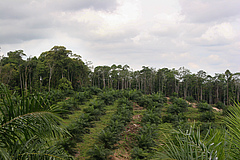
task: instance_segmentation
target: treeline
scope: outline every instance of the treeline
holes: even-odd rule
[[[85,64],[81,59],[81,56],[74,54],[69,50],[62,46],[54,46],[51,50],[44,52],[38,57],[32,57],[26,58],[26,54],[22,51],[24,50],[11,51],[7,53],[7,57],[2,57],[0,67],[0,81],[16,91],[25,91],[32,92],[54,89],[61,87],[65,87],[63,84],[67,85],[66,87],[71,86],[75,89],[81,88],[89,83],[89,79],[88,76],[90,72],[89,68]]]
[[[33,92],[60,88],[63,89],[71,89],[78,90],[83,87],[94,86],[101,88],[126,89],[133,89],[140,90],[146,94],[161,92],[166,96],[175,96],[182,97],[190,101],[195,100],[211,103],[216,103],[220,101],[228,105],[232,100],[239,101],[240,85],[240,73],[231,73],[228,69],[223,73],[216,73],[214,76],[208,75],[206,71],[201,70],[196,73],[191,73],[189,69],[182,67],[178,69],[174,69],[163,68],[159,69],[143,66],[141,70],[133,71],[128,65],[124,65],[100,66],[95,67],[93,71],[91,71],[87,64],[81,60],[81,56],[74,54],[69,50],[62,46],[55,46],[48,51],[42,53],[39,57],[27,58],[24,59],[26,56],[22,50],[12,51],[7,53],[8,57],[2,57],[0,67],[0,78],[1,82],[7,85],[12,89],[18,91]]]

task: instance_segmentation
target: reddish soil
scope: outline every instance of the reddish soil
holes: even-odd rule
[[[125,127],[125,131],[121,134],[122,140],[117,143],[119,144],[116,144],[116,147],[120,147],[114,151],[114,155],[110,158],[112,158],[112,160],[127,160],[131,159],[130,152],[132,148],[131,144],[132,145],[134,143],[135,139],[135,134],[137,134],[139,129],[141,127],[140,123],[142,118],[142,115],[135,115],[132,117],[132,121]],[[133,106],[133,110],[143,110],[144,108],[139,106],[138,104],[134,103]]]

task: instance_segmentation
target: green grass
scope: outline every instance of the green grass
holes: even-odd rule
[[[95,128],[90,128],[90,134],[85,134],[83,138],[83,142],[78,144],[77,149],[79,153],[77,155],[76,159],[82,160],[87,158],[86,154],[89,149],[92,148],[93,145],[96,141],[97,137],[101,131],[102,130],[106,127],[112,116],[116,110],[117,108],[117,103],[114,103],[114,105],[106,106],[106,114],[102,116],[101,115],[100,121],[94,121]]]

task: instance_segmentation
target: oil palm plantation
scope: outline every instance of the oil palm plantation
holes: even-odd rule
[[[224,120],[226,126],[221,129],[209,129],[207,135],[201,135],[200,129],[193,126],[188,130],[184,132],[180,130],[178,131],[173,131],[173,137],[166,136],[166,141],[161,144],[158,154],[156,158],[159,159],[190,160],[206,159],[211,160],[239,159],[240,155],[240,128],[239,130],[240,122],[240,103],[235,103],[235,105],[229,107],[227,116]]]
[[[66,131],[59,126],[60,119],[57,115],[61,110],[58,108],[50,106],[47,99],[42,97],[38,95],[27,95],[18,96],[14,94],[11,94],[7,87],[0,83],[0,159],[6,160],[17,159],[72,159],[61,147],[56,145],[57,140],[62,138],[67,135]]]

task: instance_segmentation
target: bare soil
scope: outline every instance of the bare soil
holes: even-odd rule
[[[142,115],[138,114],[139,115],[133,115],[132,120],[125,128],[125,131],[121,134],[122,140],[118,142],[119,143],[115,146],[119,148],[115,150],[113,155],[112,158],[111,156],[112,160],[127,160],[131,159],[130,150],[131,152],[132,146],[132,145],[135,141],[135,136],[138,132],[141,127],[140,123],[142,118]],[[134,103],[133,104],[133,110],[143,110],[144,108],[139,106],[138,104]]]

